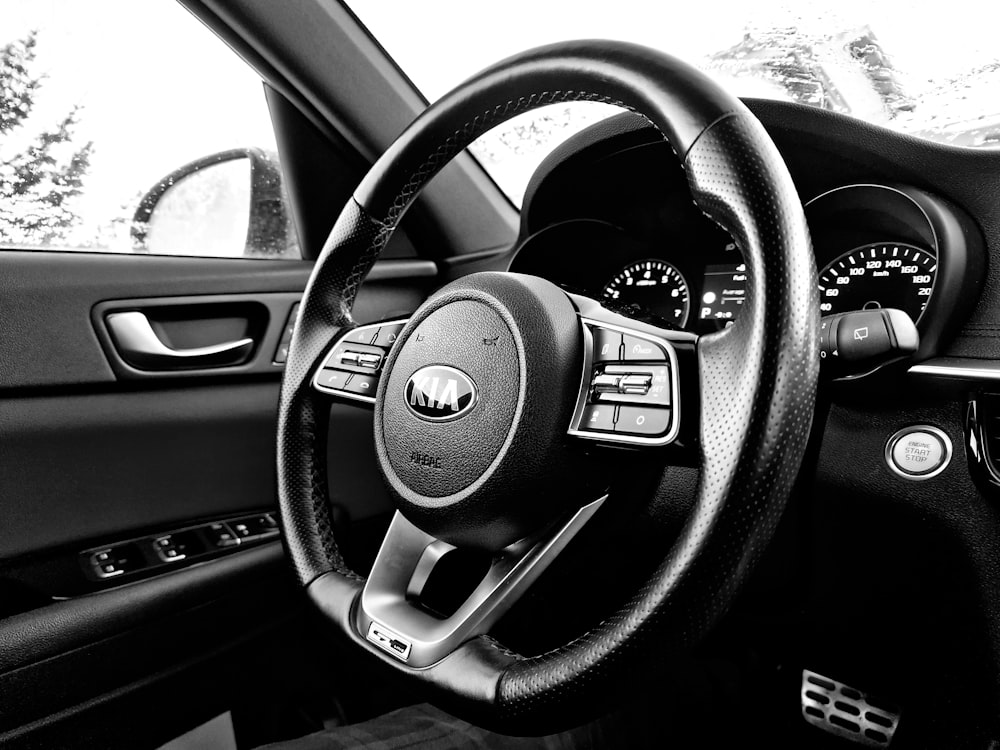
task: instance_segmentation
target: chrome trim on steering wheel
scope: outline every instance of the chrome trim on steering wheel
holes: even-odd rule
[[[480,583],[453,615],[442,619],[420,608],[415,602],[413,579],[418,576],[425,581],[430,572],[424,569],[429,559],[435,562],[447,551],[436,538],[422,531],[398,512],[394,516],[365,586],[355,616],[355,628],[362,637],[411,667],[421,668],[430,666],[444,658],[467,640],[484,633],[502,616],[552,562],[606,500],[605,496],[583,507],[554,531],[549,529],[516,542],[497,554]]]

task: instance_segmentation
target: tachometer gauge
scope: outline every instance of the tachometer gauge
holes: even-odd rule
[[[894,308],[904,310],[916,323],[932,294],[937,268],[935,253],[906,243],[876,243],[857,248],[841,256],[825,267],[819,275],[820,310],[823,315],[867,309]]]
[[[673,265],[664,261],[651,259],[636,262],[629,265],[611,279],[604,287],[603,294],[605,298],[624,304],[636,304],[681,327],[686,324],[690,306],[689,288],[685,279]]]

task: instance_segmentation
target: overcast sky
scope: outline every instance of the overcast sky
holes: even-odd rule
[[[258,76],[174,0],[3,0],[0,4],[0,46],[36,28],[39,32],[37,69],[47,75],[29,131],[51,126],[75,104],[82,105],[79,140],[94,140],[95,146],[84,209],[94,219],[108,220],[122,204],[182,164],[211,152],[247,145],[274,147]],[[902,2],[898,0],[836,0],[833,10],[818,10],[820,4],[799,2],[679,2],[503,0],[494,4],[464,0],[354,0],[352,7],[431,100],[479,69],[518,50],[562,39],[599,37],[630,40],[655,46],[699,64],[710,54],[738,43],[746,31],[792,26],[809,33],[833,33],[869,24],[904,77],[909,93],[916,95],[1000,56],[996,35],[998,12],[994,3]],[[999,91],[988,104],[996,112]]]
[[[93,140],[95,148],[82,213],[105,222],[117,213],[119,206],[178,167],[201,156],[239,146],[275,147],[259,77],[211,32],[173,0],[1,0],[0,5],[0,47],[34,29],[38,31],[36,71],[46,74],[31,122],[23,131],[32,135],[55,124],[75,104],[82,105],[78,142]]]
[[[808,34],[831,34],[866,25],[872,28],[897,66],[905,70],[917,88],[954,76],[984,62],[1000,59],[997,31],[1000,15],[996,1],[963,2],[896,0],[833,0],[827,3],[810,0],[697,0],[683,3],[660,0],[580,0],[555,2],[543,0],[503,0],[494,4],[461,0],[430,0],[407,2],[376,0],[350,0],[349,5],[432,100],[475,71],[523,49],[560,40],[598,38],[625,40],[653,46],[696,63],[707,55],[737,44],[746,31],[794,26]]]

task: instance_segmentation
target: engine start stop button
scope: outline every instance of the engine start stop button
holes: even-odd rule
[[[894,434],[886,445],[885,457],[888,465],[897,474],[907,479],[916,480],[928,479],[941,473],[947,466],[951,458],[952,450],[951,441],[945,433],[936,427],[921,425],[905,428]]]

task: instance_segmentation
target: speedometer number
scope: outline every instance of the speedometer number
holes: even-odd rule
[[[937,269],[937,259],[931,251],[903,243],[877,243],[857,248],[841,256],[825,267],[819,274],[820,310],[823,315],[866,309],[895,308],[905,310],[915,322],[920,317],[932,293]]]

